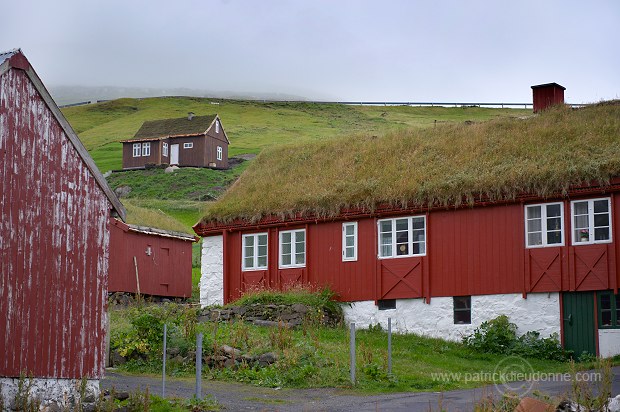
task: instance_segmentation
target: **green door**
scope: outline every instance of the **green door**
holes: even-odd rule
[[[564,345],[565,349],[573,351],[576,359],[585,351],[596,356],[595,335],[594,292],[572,292],[572,293],[562,293],[563,303],[563,323]]]

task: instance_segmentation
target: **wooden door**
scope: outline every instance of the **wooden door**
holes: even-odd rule
[[[171,147],[170,158],[170,165],[178,165],[179,163],[179,144],[173,144],[169,147]]]
[[[596,355],[595,325],[594,300],[594,292],[572,292],[572,293],[562,293],[563,313],[563,324],[564,346],[565,350],[572,350],[576,359],[584,352]]]

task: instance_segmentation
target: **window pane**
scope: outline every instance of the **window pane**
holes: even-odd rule
[[[413,218],[412,221],[412,228],[415,229],[424,229],[424,218]]]
[[[267,243],[267,235],[265,234],[258,236],[258,244],[261,245],[266,245]]]
[[[528,232],[540,232],[542,229],[542,221],[539,219],[535,219],[537,220],[528,220],[527,224],[528,228]]]
[[[561,234],[561,232],[557,231],[553,231],[555,232],[548,232],[547,235],[547,244],[558,244],[562,243]]]
[[[597,227],[605,226],[609,226],[609,215],[605,213],[606,214],[595,214],[594,217],[594,226]]]
[[[595,228],[594,232],[595,238],[595,240],[609,240],[609,228]]]
[[[380,231],[383,232],[391,232],[392,228],[392,222],[390,221],[384,221],[380,222]]]
[[[454,297],[454,308],[455,310],[464,309],[470,309],[470,305],[471,299],[470,297],[466,297],[460,296],[462,297]]]
[[[547,217],[557,217],[561,216],[561,205],[559,204],[554,204],[552,205],[547,205]]]
[[[574,221],[574,227],[577,228],[588,228],[589,222],[587,214],[582,216],[575,216]]]
[[[295,246],[295,252],[298,253],[303,253],[305,248],[305,243],[301,242],[303,243],[296,243]]]
[[[608,200],[598,200],[593,202],[594,204],[594,213],[608,212]]]
[[[254,244],[254,237],[252,236],[246,236],[245,238],[244,236],[245,245],[248,246],[253,246]]]
[[[297,253],[295,256],[295,264],[304,264],[305,262],[305,254],[303,253]]]
[[[348,236],[352,236],[354,233],[354,225],[346,225],[345,228],[345,234]]]
[[[286,233],[282,233],[282,243],[291,243],[291,233],[289,232],[284,232]]]
[[[297,231],[299,232],[295,232],[295,241],[298,242],[304,242],[305,240],[305,231]]]
[[[253,268],[253,258],[251,256],[244,258],[244,262],[245,268]]]
[[[457,311],[459,312],[454,312],[454,323],[457,324],[470,324],[471,322],[471,312],[469,311]]]
[[[424,230],[414,230],[412,236],[412,240],[415,241],[424,241],[425,239],[425,235]]]
[[[265,245],[263,246],[258,246],[258,255],[261,256],[266,256],[267,254],[267,246]]]
[[[287,254],[282,256],[282,265],[286,266],[291,265],[291,255],[289,254]]]
[[[541,206],[531,206],[527,207],[527,219],[530,219],[541,218]]]
[[[265,256],[261,256],[257,258],[258,267],[266,267],[267,265],[267,257]]]
[[[584,215],[588,213],[588,202],[586,201],[584,202],[576,202],[573,204],[574,212],[575,215]]]
[[[354,249],[352,248],[347,248],[345,251],[345,257],[348,258],[353,258],[354,256]]]
[[[408,219],[397,219],[395,220],[396,224],[396,230],[399,231],[404,231],[408,230]]]
[[[528,236],[528,245],[532,246],[533,245],[541,245],[542,243],[542,233],[538,232],[540,233],[529,233]]]
[[[392,256],[392,248],[391,244],[385,244],[387,245],[382,245],[380,251],[380,256],[383,257],[387,257]]]
[[[282,254],[285,255],[290,255],[292,250],[291,245],[290,243],[286,244],[282,244]]]
[[[602,311],[601,314],[602,322],[602,326],[612,326],[612,314],[611,310],[607,311]]]
[[[345,243],[347,247],[353,247],[354,245],[354,238],[352,237],[348,237],[345,239]]]
[[[548,231],[555,230],[560,230],[561,228],[561,219],[556,217],[557,218],[548,218],[547,221],[547,229]]]
[[[396,248],[397,256],[408,255],[409,253],[409,249],[408,244],[404,243],[406,244],[397,244],[397,250]]]
[[[245,252],[245,256],[248,257],[252,257],[254,253],[253,254],[254,250],[253,247],[249,246],[247,246],[244,248]]]
[[[601,295],[600,296],[600,302],[601,310],[611,310],[611,295],[607,294],[603,294]]]

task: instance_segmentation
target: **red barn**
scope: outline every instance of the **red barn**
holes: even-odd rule
[[[543,84],[531,86],[533,94],[533,110],[535,114],[552,106],[560,104],[564,104],[564,92],[566,88],[556,83],[549,83],[547,84]]]
[[[620,251],[616,228],[620,226],[620,167],[617,161],[617,146],[620,133],[620,105],[609,104],[575,110],[560,106],[528,119],[506,119],[471,125],[454,125],[376,137],[351,137],[282,148],[262,153],[237,183],[212,207],[194,229],[203,239],[201,304],[229,303],[255,287],[281,289],[293,284],[332,287],[342,301],[353,302],[344,306],[346,319],[362,326],[393,319],[396,330],[457,340],[487,320],[506,313],[521,332],[537,331],[546,336],[557,333],[567,348],[608,356],[620,353],[620,269],[616,261]]]
[[[127,224],[115,219],[111,228],[111,243],[109,281],[108,292],[120,292],[139,293],[148,295],[187,298],[191,297],[192,289],[192,244],[199,239],[187,234]]]
[[[77,391],[75,379],[88,378],[89,390],[97,391],[99,379],[103,378],[106,324],[107,284],[110,231],[110,219],[114,215],[124,219],[124,208],[109,187],[73,130],[60,111],[29,62],[19,49],[0,54],[0,320],[0,382],[5,401],[13,398],[20,373],[34,377],[32,393],[42,397],[60,399]]]

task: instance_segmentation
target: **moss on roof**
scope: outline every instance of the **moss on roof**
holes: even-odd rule
[[[495,200],[510,198],[525,192],[544,197],[553,193],[566,192],[570,186],[594,180],[606,183],[611,177],[620,175],[620,103],[615,101],[575,110],[568,107],[556,107],[541,114],[521,119],[501,119],[482,123],[439,126],[433,129],[403,131],[382,136],[356,135],[309,143],[274,147],[263,151],[234,185],[206,211],[203,222],[227,222],[238,218],[255,221],[268,215],[291,216],[297,213],[335,217],[343,208],[354,207],[370,210],[382,204],[401,206],[451,205],[472,202],[475,196],[483,195]]]
[[[195,116],[190,120],[186,117],[180,118],[157,120],[144,122],[133,138],[135,139],[154,138],[179,135],[188,135],[205,133],[217,115],[209,115],[207,116]]]

